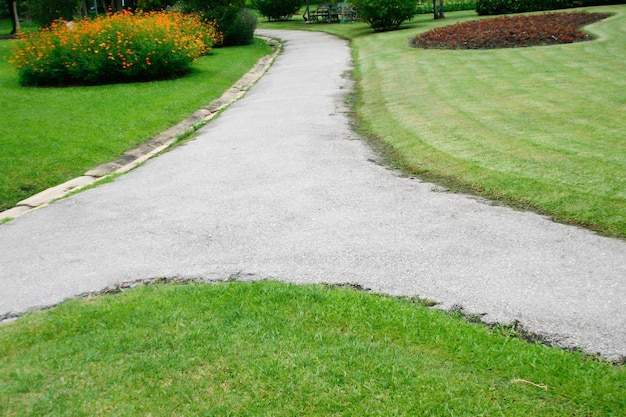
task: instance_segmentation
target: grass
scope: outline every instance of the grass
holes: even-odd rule
[[[349,39],[354,53],[359,92],[356,109],[360,131],[378,139],[389,147],[398,165],[408,172],[461,191],[477,193],[517,207],[527,208],[552,216],[559,221],[581,225],[611,236],[626,237],[626,149],[623,138],[626,131],[626,62],[619,57],[626,56],[626,5],[587,8],[583,10],[616,14],[585,29],[600,38],[595,41],[556,46],[489,50],[455,51],[414,49],[407,45],[408,39],[429,29],[477,18],[474,11],[447,13],[444,20],[435,21],[428,15],[419,15],[399,31],[374,34],[363,24],[304,24],[297,18],[289,22],[262,24],[265,28],[321,30]]]
[[[423,307],[415,300],[367,294],[350,289],[291,285],[265,281],[254,283],[224,283],[212,285],[159,285],[137,288],[123,293],[69,301],[50,311],[32,314],[0,327],[0,414],[4,416],[208,416],[332,416],[422,416],[617,416],[626,414],[626,376],[623,366],[614,366],[590,359],[580,354],[528,343],[511,336],[511,331],[473,324],[456,315]]]
[[[260,57],[269,53],[270,49],[264,42],[258,41],[252,46],[214,49],[211,53],[194,64],[192,73],[182,79],[154,82],[66,88],[25,88],[18,84],[16,71],[6,62],[13,40],[0,40],[0,107],[3,111],[0,125],[0,211],[14,206],[17,202],[45,189],[78,176],[100,164],[113,160],[126,151],[179,122],[192,113],[217,98],[253,66]],[[4,20],[4,24],[8,33],[10,29]]]
[[[0,415],[7,416],[164,416],[419,415],[446,416],[618,416],[626,414],[626,376],[623,366],[612,366],[579,353],[523,342],[507,327],[490,328],[468,322],[460,316],[423,307],[418,300],[373,295],[344,288],[287,285],[273,282],[235,283],[208,285],[162,285],[137,288],[120,294],[71,300],[47,312],[31,314],[0,326]],[[402,32],[372,35],[365,25],[325,25],[326,30],[353,40],[360,84],[358,111],[364,131],[388,141],[407,169],[489,193],[485,185],[499,176],[518,179],[499,184],[519,205],[544,188],[543,181],[562,182],[580,194],[591,178],[599,178],[595,188],[610,189],[625,158],[614,134],[625,131],[609,110],[603,100],[623,106],[623,84],[617,76],[607,78],[616,91],[602,87],[603,97],[598,97],[596,77],[608,76],[605,64],[623,75],[623,65],[605,55],[624,52],[619,33],[624,7],[609,8],[622,14],[596,27],[607,39],[571,48],[467,54],[455,56],[443,51],[414,51],[404,45],[408,37],[436,25],[474,18],[471,13],[451,13],[444,23],[418,19]],[[230,85],[231,68],[242,73],[268,49],[260,43],[252,47],[219,50],[199,64],[190,78],[168,82],[67,89],[22,89],[15,84],[15,77],[0,60],[0,102],[4,111],[0,124],[0,196],[8,195],[5,177],[25,166],[30,173],[12,177],[27,195],[43,185],[56,171],[81,172],[118,154],[181,119],[209,100],[211,95]],[[560,166],[578,154],[580,184],[571,184],[572,174],[555,181],[543,165]],[[565,104],[555,93],[577,101],[568,119],[557,109]],[[557,117],[564,132],[575,132],[567,141],[554,136]],[[497,97],[486,99],[486,91],[519,99],[517,107]],[[587,99],[594,105],[585,125],[580,109]],[[458,173],[477,174],[477,182],[468,182]],[[507,74],[501,77],[497,67],[506,64]],[[584,100],[568,91],[578,87]],[[515,108],[531,103],[523,115]],[[605,159],[603,166],[585,160]],[[0,53],[6,55],[6,42],[1,42]],[[530,136],[527,125],[540,130]],[[508,166],[508,174],[497,174]]]

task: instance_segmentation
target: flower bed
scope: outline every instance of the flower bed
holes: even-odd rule
[[[192,63],[219,41],[221,36],[214,26],[207,26],[196,16],[172,12],[158,12],[135,14],[125,12],[77,22],[55,21],[50,27],[24,37],[16,45],[11,60],[18,70],[21,83],[27,85],[57,85],[96,84],[151,80],[175,77],[188,72]]]
[[[419,48],[464,49],[492,49],[568,43],[591,39],[590,35],[580,31],[581,27],[610,16],[602,13],[571,12],[569,13],[551,13],[527,16],[523,15],[511,17],[506,16],[497,18],[476,20],[434,29],[420,34],[411,40],[411,46]]]

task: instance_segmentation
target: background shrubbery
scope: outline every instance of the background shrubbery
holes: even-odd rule
[[[376,31],[392,30],[398,28],[402,22],[412,19],[417,10],[415,0],[351,0],[350,2],[358,11],[360,18],[367,23]]]
[[[254,32],[257,26],[257,14],[251,9],[244,8],[239,11],[234,19],[227,28],[226,34],[228,35],[228,39],[224,34],[224,44],[232,46],[237,45],[247,45],[253,42]]]
[[[184,12],[195,12],[200,14],[206,22],[216,22],[223,35],[223,45],[227,46],[232,45],[237,45],[248,44],[252,42],[254,29],[256,28],[256,16],[253,22],[250,14],[245,12],[241,13],[246,7],[246,0],[186,0],[178,4]],[[241,28],[246,28],[247,32],[243,34],[240,32]],[[254,23],[254,28],[251,27]]]
[[[126,8],[131,11],[160,11],[172,6],[186,13],[198,13],[206,23],[216,23],[218,28],[223,33],[223,45],[239,45],[252,43],[254,31],[257,25],[256,13],[245,9],[250,0],[126,0]],[[54,20],[63,19],[69,22],[77,17],[84,17],[89,12],[80,8],[82,0],[23,0],[18,3],[21,7],[19,13],[22,18],[27,14],[37,24],[41,27],[48,27]],[[0,0],[3,7],[0,12],[7,8],[4,0]],[[87,3],[87,7],[93,6],[93,1]],[[272,5],[277,0],[271,0]],[[102,2],[98,1],[98,6]]]
[[[72,20],[78,10],[82,0],[29,0],[28,5],[29,6],[32,20],[40,26],[45,27],[49,26],[55,19],[64,19],[68,21]]]
[[[466,10],[476,10],[476,0],[446,0],[444,3],[444,12],[450,12]],[[429,14],[433,13],[433,4],[431,0],[425,1],[426,0],[421,0],[417,2],[416,9],[416,14]]]
[[[18,1],[17,4],[18,15],[22,18],[26,18],[30,19],[30,10],[28,6],[28,1]],[[10,16],[8,5],[6,1],[0,1],[0,18],[9,18]]]
[[[160,79],[178,76],[188,71],[193,62],[219,40],[219,33],[213,28],[202,23],[199,17],[175,12],[169,13],[141,13],[136,15],[126,12],[68,24],[64,21],[55,21],[49,28],[25,36],[17,45],[11,59],[18,69],[20,82],[27,85],[95,84]]]
[[[172,0],[137,0],[137,6],[139,10],[146,11],[158,11],[165,10],[169,6],[170,6],[175,2]]]
[[[305,0],[252,0],[252,6],[260,12],[262,16],[266,17],[270,21],[284,20],[288,19],[299,10]]]
[[[479,15],[490,15],[518,13],[547,10],[553,10],[577,7],[583,7],[599,5],[614,4],[619,4],[624,3],[624,0],[476,0],[476,10]]]

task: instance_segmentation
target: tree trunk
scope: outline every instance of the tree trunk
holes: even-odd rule
[[[440,19],[444,18],[444,13],[443,8],[444,0],[439,0],[439,4],[437,4],[437,0],[433,0],[434,19]]]
[[[85,0],[83,0],[80,5],[78,14],[80,19],[85,19],[89,18],[89,11]]]
[[[19,19],[17,11],[17,0],[7,0],[7,4],[9,12],[11,17],[12,25],[12,30],[11,35],[15,35],[20,30],[20,26]]]

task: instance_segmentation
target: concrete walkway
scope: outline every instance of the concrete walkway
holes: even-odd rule
[[[486,321],[520,322],[526,330],[538,333],[564,346],[577,347],[615,359],[626,354],[626,242],[600,237],[586,230],[554,223],[538,215],[490,205],[474,197],[447,193],[417,179],[405,178],[371,161],[377,158],[349,128],[344,99],[352,84],[341,75],[352,68],[347,42],[320,33],[271,31],[272,35],[286,39],[285,52],[245,97],[204,128],[197,139],[153,160],[110,183],[65,199],[0,226],[0,316],[62,301],[67,297],[133,280],[160,277],[204,278],[210,280],[274,278],[291,282],[358,283],[377,292],[437,299],[443,308],[462,306],[467,312],[483,314]]]

